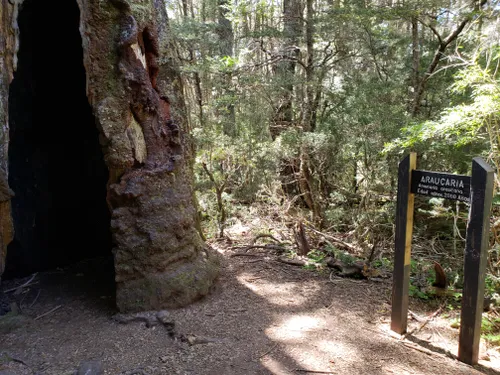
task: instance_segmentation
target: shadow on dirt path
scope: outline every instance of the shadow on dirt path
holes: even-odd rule
[[[171,318],[175,321],[177,337],[193,337],[192,345],[179,339],[172,340],[162,326],[147,328],[143,323],[118,324],[110,318],[115,314],[112,283],[97,276],[103,275],[105,262],[91,262],[56,273],[42,274],[39,281],[14,298],[22,302],[25,324],[9,333],[1,333],[0,351],[26,364],[0,357],[0,372],[18,374],[71,374],[82,360],[100,360],[107,374],[115,375],[139,368],[142,374],[236,375],[241,374],[368,374],[372,375],[405,374],[473,375],[482,373],[499,374],[496,370],[483,367],[473,368],[443,356],[426,354],[405,346],[385,332],[389,314],[390,283],[356,282],[346,279],[331,280],[326,275],[275,262],[263,257],[230,257],[226,251],[220,278],[212,293],[204,299],[186,308],[170,311]],[[37,320],[32,319],[60,305],[59,309]]]

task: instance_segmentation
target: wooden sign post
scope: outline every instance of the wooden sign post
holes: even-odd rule
[[[464,262],[464,283],[463,290],[458,354],[459,360],[468,364],[477,364],[478,361],[482,314],[483,310],[486,266],[488,254],[489,236],[489,222],[493,191],[494,170],[480,158],[474,158],[472,168],[471,204],[468,221]]]
[[[395,246],[395,252],[393,282],[391,324],[391,329],[399,334],[405,333],[407,328],[408,302],[411,252],[411,243],[413,226],[414,196],[410,191],[412,171],[416,168],[416,153],[412,153],[400,162],[398,172],[397,206],[396,211]]]
[[[482,158],[473,158],[472,178],[468,176],[416,170],[416,154],[412,153],[400,162],[398,173],[398,186],[396,216],[395,247],[392,300],[391,330],[403,335],[407,329],[408,299],[411,253],[411,243],[413,224],[413,207],[415,194],[461,201],[471,204],[468,220],[464,267],[464,287],[462,301],[461,321],[459,345],[459,360],[469,364],[477,364],[478,359],[481,324],[483,305],[489,230],[489,218],[493,193],[493,170]]]

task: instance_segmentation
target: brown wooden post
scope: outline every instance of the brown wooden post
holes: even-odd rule
[[[400,162],[398,172],[398,182],[395,239],[395,254],[393,278],[392,304],[391,323],[391,330],[399,334],[405,333],[407,328],[408,298],[410,270],[411,246],[413,223],[414,201],[414,194],[410,192],[412,170],[416,169],[416,153],[411,153]]]
[[[458,356],[460,361],[473,365],[478,362],[485,282],[485,277],[489,240],[489,222],[493,191],[494,170],[481,158],[474,158],[472,166],[471,193],[471,204],[467,229],[464,269],[464,284],[463,291]]]

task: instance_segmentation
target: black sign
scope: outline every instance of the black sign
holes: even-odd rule
[[[411,187],[411,193],[460,201],[470,203],[470,190],[471,180],[470,176],[432,172],[420,170],[412,170]]]

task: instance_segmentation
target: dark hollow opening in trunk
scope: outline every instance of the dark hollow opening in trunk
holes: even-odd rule
[[[106,187],[108,172],[104,162],[94,118],[86,96],[86,86],[81,35],[79,31],[79,10],[76,1],[62,0],[41,1],[37,0],[25,0],[18,18],[20,33],[20,46],[17,69],[10,87],[9,104],[10,133],[9,156],[9,182],[16,195],[12,201],[15,238],[8,248],[5,278],[23,276],[33,272],[64,266],[85,259],[105,257],[109,272],[113,275],[111,250],[110,217],[106,201]]]

